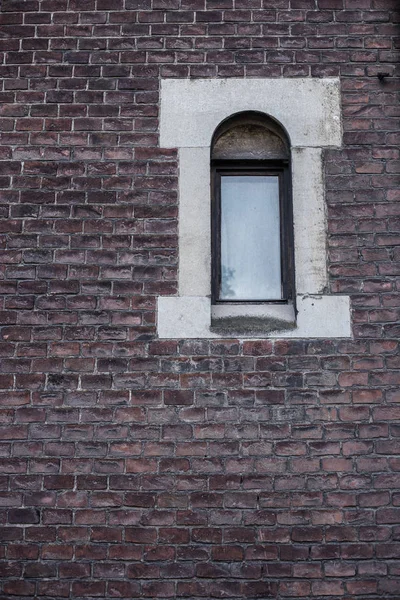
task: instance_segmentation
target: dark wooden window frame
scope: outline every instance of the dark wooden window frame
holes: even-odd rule
[[[291,177],[289,161],[285,160],[214,160],[211,164],[211,183],[212,191],[211,216],[212,246],[211,250],[212,260],[212,303],[217,304],[285,304],[294,299],[294,255],[293,218],[291,188]],[[221,175],[279,176],[280,231],[281,249],[281,282],[282,296],[280,300],[234,300],[223,300],[219,298],[221,278]]]

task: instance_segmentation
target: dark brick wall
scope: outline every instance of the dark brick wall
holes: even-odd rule
[[[399,171],[399,15],[396,0],[133,0],[2,0],[0,18],[0,130],[1,361],[0,566],[2,599],[31,598],[257,598],[368,599],[400,598],[400,362],[398,357],[400,236]],[[157,341],[155,333],[155,296],[176,293],[177,243],[177,152],[158,148],[159,77],[316,77],[341,75],[344,148],[326,152],[326,198],[329,216],[330,291],[352,295],[354,340],[263,341]],[[378,72],[390,74],[381,83]]]

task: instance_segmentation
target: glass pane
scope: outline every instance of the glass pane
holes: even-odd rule
[[[275,176],[243,175],[239,176],[221,176],[221,280],[220,299],[238,301],[277,300],[281,299],[280,213],[279,208],[279,177]]]

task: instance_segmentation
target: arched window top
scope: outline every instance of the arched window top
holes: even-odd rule
[[[211,151],[211,159],[216,160],[288,160],[290,155],[290,144],[287,134],[275,120],[265,114],[254,112],[246,112],[237,114],[223,121],[218,127],[213,136]]]

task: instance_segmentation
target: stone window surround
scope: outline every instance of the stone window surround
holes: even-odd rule
[[[282,78],[278,79],[199,79],[195,80],[165,79],[161,83],[160,148],[178,148],[179,160],[179,257],[178,296],[158,296],[157,332],[160,338],[219,338],[223,337],[266,338],[351,337],[350,302],[349,296],[324,294],[327,282],[326,261],[326,227],[322,155],[323,148],[340,146],[342,141],[339,79]],[[294,329],[285,329],[240,336],[228,332],[217,333],[211,329],[211,318],[222,309],[211,306],[210,146],[213,134],[220,123],[232,115],[246,111],[257,111],[268,115],[277,120],[286,131],[291,142],[294,234],[295,252],[296,325]],[[255,314],[265,319],[294,320],[287,305],[262,304],[252,308],[248,305],[236,305],[232,310],[244,317]]]

